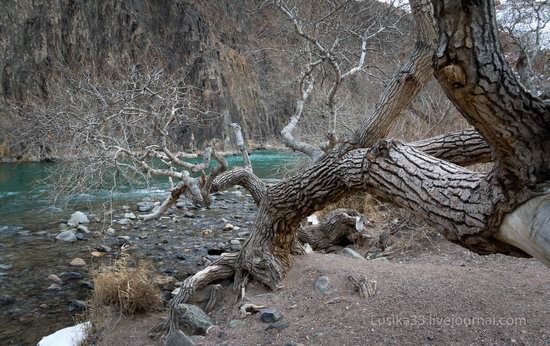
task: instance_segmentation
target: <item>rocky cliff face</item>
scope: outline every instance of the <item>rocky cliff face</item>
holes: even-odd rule
[[[55,82],[55,67],[59,64],[74,69],[82,69],[96,76],[108,77],[108,70],[122,64],[133,64],[154,51],[161,52],[163,61],[170,67],[185,66],[189,68],[189,82],[203,89],[203,99],[214,110],[223,115],[221,120],[209,129],[197,129],[195,134],[200,141],[214,137],[221,139],[226,137],[226,125],[236,121],[241,123],[245,134],[256,142],[261,142],[271,139],[279,130],[278,120],[269,111],[268,101],[263,97],[259,75],[262,71],[262,66],[250,62],[241,47],[246,47],[248,38],[247,32],[254,29],[241,18],[245,4],[238,0],[200,1],[166,0],[100,0],[96,1],[76,0],[11,0],[0,2],[0,146],[9,137],[10,123],[9,118],[14,106],[34,96],[47,97],[50,85]]]

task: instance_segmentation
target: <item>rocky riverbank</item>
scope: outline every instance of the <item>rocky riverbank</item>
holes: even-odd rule
[[[185,201],[180,202],[159,220],[145,223],[138,218],[152,210],[161,202],[154,200],[144,200],[134,204],[122,205],[114,210],[107,223],[98,211],[76,212],[68,219],[42,230],[26,230],[20,227],[3,227],[0,231],[0,249],[4,250],[0,258],[0,284],[3,289],[0,298],[2,309],[0,316],[4,331],[0,337],[0,344],[12,345],[36,343],[41,337],[73,323],[73,318],[85,309],[85,300],[93,288],[89,275],[90,269],[117,259],[122,251],[128,252],[135,261],[147,261],[152,264],[166,300],[170,299],[176,283],[197,272],[224,252],[237,252],[248,235],[256,208],[252,198],[243,190],[235,189],[227,192],[214,194],[212,208],[198,208]],[[32,332],[20,333],[31,328]]]

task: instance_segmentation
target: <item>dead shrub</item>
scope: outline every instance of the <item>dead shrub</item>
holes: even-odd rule
[[[131,266],[129,256],[124,254],[111,265],[104,265],[92,272],[94,287],[94,291],[91,300],[91,306],[97,309],[102,306],[116,306],[122,314],[131,317],[138,313],[154,311],[158,310],[161,304],[160,293],[153,283],[152,278],[152,271],[150,266],[140,261],[136,266]]]

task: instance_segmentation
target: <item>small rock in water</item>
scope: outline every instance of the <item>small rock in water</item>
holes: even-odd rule
[[[11,270],[14,266],[10,264],[0,264],[0,269],[3,270]]]
[[[86,303],[84,301],[74,299],[76,300],[72,300],[69,304],[68,309],[70,312],[77,311],[82,311],[86,309],[87,307]]]
[[[66,281],[80,279],[82,278],[82,274],[77,272],[64,272],[59,275]]]
[[[70,230],[69,230],[59,233],[56,237],[56,239],[67,242],[73,242],[77,240],[77,238],[74,232]]]
[[[79,282],[80,286],[86,289],[92,290],[94,287],[93,283],[92,283],[88,281],[83,280]]]
[[[124,219],[120,219],[116,222],[120,225],[128,225],[131,221],[131,220],[127,218],[122,218]]]
[[[204,237],[208,237],[212,234],[212,230],[208,229],[204,229],[203,231],[202,229],[202,236]]]
[[[126,218],[132,220],[136,219],[136,215],[134,213],[130,212],[124,214],[124,218]]]
[[[62,287],[58,284],[56,283],[54,283],[50,285],[47,289],[48,290],[61,290]]]
[[[82,212],[78,211],[74,213],[73,213],[67,223],[70,226],[75,227],[81,224],[89,223],[89,220],[87,216]]]
[[[116,231],[113,228],[109,227],[106,232],[108,235],[114,235]]]
[[[59,230],[63,231],[64,230],[68,230],[68,228],[69,228],[67,224],[63,223],[60,223],[58,227],[59,229]]]
[[[262,309],[259,316],[261,321],[265,323],[270,323],[275,322],[281,319],[282,318],[282,314],[277,310],[273,309]]]
[[[241,245],[241,242],[240,241],[236,239],[232,239],[230,242],[231,245]]]
[[[103,245],[103,244],[96,247],[96,250],[103,252],[109,253],[112,252],[112,248],[106,245]]]
[[[86,266],[86,261],[81,258],[77,258],[79,257],[75,258],[70,262],[70,266]]]
[[[85,233],[77,232],[75,235],[76,239],[79,240],[87,240],[87,239],[84,234]]]
[[[49,280],[53,282],[58,284],[62,284],[62,280],[56,275],[55,274],[51,274],[46,278]]]
[[[362,259],[364,260],[365,258],[355,251],[349,248],[344,248],[343,250],[343,254],[348,257],[358,259]]]
[[[315,285],[315,289],[321,293],[323,294],[327,294],[330,292],[329,285],[329,278],[325,276],[321,276],[316,282]]]
[[[185,212],[183,215],[184,217],[189,218],[195,218],[195,215],[193,213],[189,212]]]
[[[137,207],[140,212],[149,212],[154,209],[154,204],[150,202],[139,202],[138,204],[137,202]]]
[[[226,231],[230,231],[235,229],[235,226],[229,223],[226,223],[224,226],[223,230]]]
[[[15,302],[17,300],[14,297],[5,295],[0,295],[0,306],[5,305],[11,304]]]

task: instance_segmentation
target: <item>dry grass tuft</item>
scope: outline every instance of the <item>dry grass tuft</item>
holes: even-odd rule
[[[123,254],[120,259],[116,260],[112,265],[102,266],[99,269],[92,271],[92,275],[94,284],[94,292],[92,297],[90,306],[97,308],[101,306],[116,306],[122,314],[131,317],[138,313],[154,311],[158,310],[161,304],[160,293],[153,283],[152,278],[152,272],[150,266],[140,262],[135,266],[131,266],[129,256]]]

